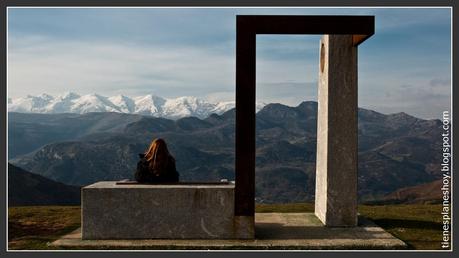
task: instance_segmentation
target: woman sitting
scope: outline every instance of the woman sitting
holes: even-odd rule
[[[158,138],[153,141],[150,145],[147,151],[143,154],[139,154],[141,159],[137,165],[137,169],[135,173],[135,179],[140,183],[170,183],[179,181],[179,175],[176,170],[175,161],[174,157],[169,153],[167,146],[164,140]]]

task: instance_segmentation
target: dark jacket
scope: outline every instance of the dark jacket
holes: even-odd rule
[[[150,170],[148,163],[143,154],[139,154],[140,160],[137,165],[137,168],[135,174],[135,178],[137,182],[142,183],[171,183],[179,181],[179,175],[177,171],[176,172],[175,160],[172,156],[168,156],[169,160],[166,168],[166,172],[159,176],[155,176]]]

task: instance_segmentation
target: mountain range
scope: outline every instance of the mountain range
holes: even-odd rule
[[[120,95],[108,97],[97,94],[81,95],[69,92],[58,96],[52,96],[46,93],[36,96],[29,95],[22,98],[8,99],[8,112],[36,113],[74,113],[81,114],[91,112],[114,112],[147,115],[172,119],[176,119],[191,116],[201,118],[205,118],[211,114],[221,114],[235,107],[235,101],[230,101],[218,102],[214,103],[203,99],[189,96],[174,98],[165,98],[150,94],[145,96],[131,97]],[[266,104],[262,103],[257,103],[257,111]]]
[[[159,137],[165,139],[176,160],[181,181],[215,181],[224,178],[234,180],[235,109],[219,114],[212,114],[205,118],[187,117],[174,120],[143,115],[112,112],[95,112],[80,114],[57,114],[9,113],[8,126],[9,139],[8,144],[9,162],[34,173],[65,184],[81,186],[104,180],[116,180],[132,178],[138,158],[138,153],[142,153],[153,139]],[[420,119],[404,113],[386,114],[360,108],[358,112],[358,126],[359,142],[358,169],[359,197],[361,201],[377,200],[399,189],[431,182],[441,178],[439,163],[441,159],[441,121]],[[307,101],[294,108],[274,103],[264,106],[256,115],[256,201],[261,203],[310,201],[314,199],[316,146],[317,102]]]

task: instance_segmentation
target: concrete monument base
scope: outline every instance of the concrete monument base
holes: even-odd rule
[[[203,250],[212,249],[314,249],[402,249],[406,248],[406,244],[385,231],[370,221],[360,217],[357,227],[334,228],[324,226],[313,213],[255,213],[256,239],[178,239],[106,240],[81,240],[81,229],[79,229],[51,243],[52,247],[68,249],[162,249],[199,249]]]
[[[254,238],[253,218],[234,218],[234,184],[230,183],[224,184],[185,183],[171,184],[117,184],[114,180],[96,183],[82,188],[82,239],[88,240],[105,239],[216,239]]]

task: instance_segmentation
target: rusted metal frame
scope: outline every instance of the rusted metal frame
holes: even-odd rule
[[[353,40],[355,47],[374,34],[374,16],[325,16],[267,15],[238,15],[236,19],[236,127],[235,186],[235,216],[253,216],[255,212],[255,158],[256,148],[255,141],[256,111],[255,107],[256,97],[256,34],[349,34],[354,35]]]

